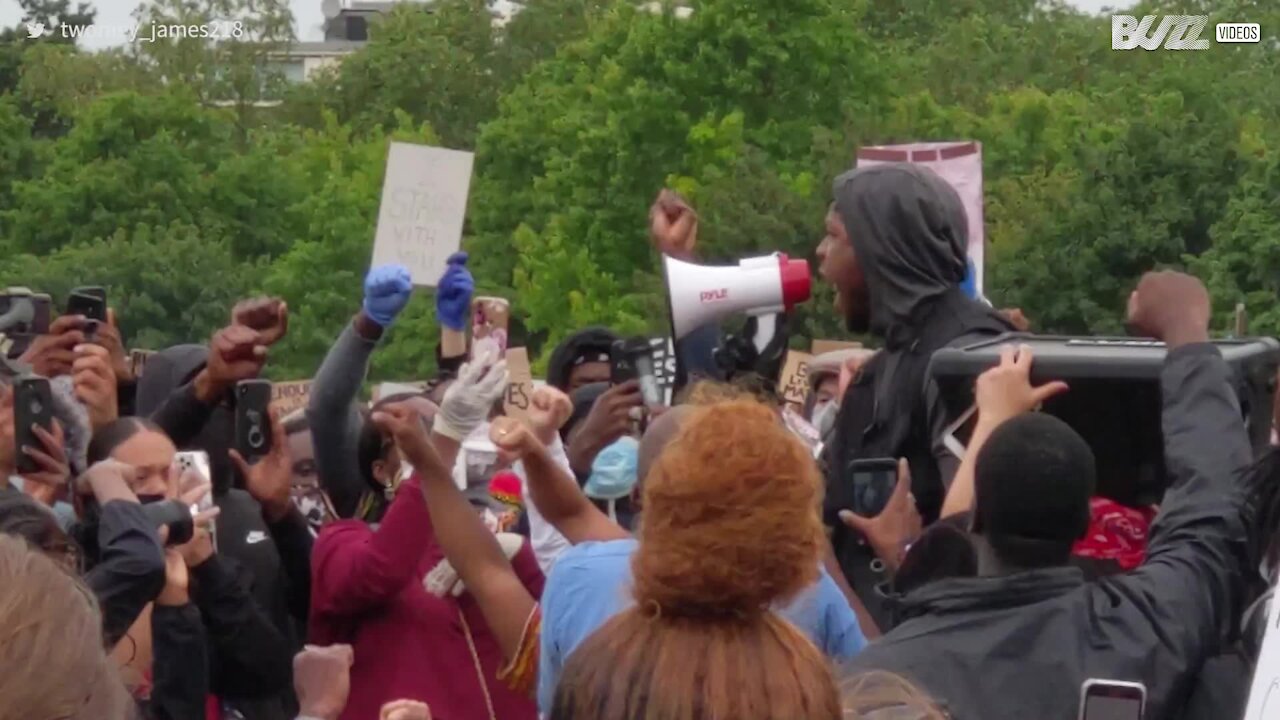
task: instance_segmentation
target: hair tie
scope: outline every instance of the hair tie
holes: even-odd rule
[[[662,618],[662,609],[660,604],[655,599],[650,599],[641,606],[641,615],[649,619],[658,620]]]

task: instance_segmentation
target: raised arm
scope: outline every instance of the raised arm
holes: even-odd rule
[[[1169,350],[1161,376],[1163,403],[1162,420],[1167,470],[1172,481],[1149,539],[1146,562],[1137,570],[1109,582],[1143,610],[1142,615],[1157,627],[1157,634],[1171,650],[1169,661],[1191,669],[1215,650],[1242,592],[1246,538],[1242,515],[1246,494],[1246,474],[1252,455],[1238,402],[1230,382],[1230,371],[1216,347],[1208,343],[1209,297],[1198,279],[1176,272],[1146,274],[1130,302],[1130,324],[1144,333],[1164,340]]]
[[[399,592],[413,579],[418,563],[434,538],[431,519],[421,499],[417,477],[411,477],[402,483],[376,532],[360,521],[342,521],[325,528],[315,543],[312,558],[312,602],[323,599],[312,611],[324,614],[352,615],[374,610]]]
[[[570,399],[554,387],[540,387],[533,393],[529,414],[530,428],[506,424],[507,435],[492,435],[495,444],[520,459],[530,505],[534,507],[540,516],[572,544],[584,542],[629,538],[630,534],[597,508],[584,494],[569,470],[548,451],[548,444],[555,443],[559,428],[566,421],[571,410]],[[495,433],[500,428],[495,421]]]
[[[442,366],[465,356],[467,351],[466,327],[474,288],[474,280],[467,268],[468,253],[458,252],[447,258],[446,269],[437,286],[436,299],[436,315],[441,328],[441,342],[439,346],[438,361]]]
[[[977,378],[975,394],[978,415],[975,428],[945,500],[940,516],[944,518],[971,510],[974,502],[974,478],[977,457],[983,445],[999,425],[1014,417],[1033,410],[1045,400],[1068,389],[1064,382],[1052,382],[1036,387],[1031,386],[1030,379],[1033,357],[1030,347],[1023,345],[1015,349],[1011,346],[1002,347],[999,365],[985,372]]]
[[[408,271],[402,267],[393,265],[373,268],[365,278],[363,307],[331,347],[313,381],[307,409],[307,416],[313,439],[318,478],[340,518],[353,517],[365,488],[359,465],[357,448],[362,419],[357,408],[358,395],[367,375],[371,356],[383,334],[407,304],[412,292],[412,282]]]
[[[99,561],[85,576],[85,580],[97,598],[103,614],[103,627],[107,645],[112,646],[126,633],[144,609],[164,587],[166,575],[164,550],[157,532],[125,479],[125,473],[133,470],[114,461],[104,461],[93,466],[77,481],[78,493],[94,495],[101,509],[98,531]]]
[[[280,412],[273,408],[269,413],[272,433],[271,449],[267,455],[251,466],[236,449],[229,449],[230,457],[244,479],[246,489],[262,509],[263,518],[280,555],[281,563],[287,582],[287,599],[290,612],[296,619],[305,624],[310,607],[311,559],[314,540],[306,521],[291,499],[292,456]]]
[[[520,580],[493,533],[485,527],[478,514],[455,485],[450,469],[434,450],[419,416],[407,405],[392,405],[374,414],[373,421],[394,437],[402,454],[413,466],[418,475],[423,497],[434,527],[436,540],[466,588],[476,600],[508,660],[517,654],[526,621],[534,609],[535,600]]]

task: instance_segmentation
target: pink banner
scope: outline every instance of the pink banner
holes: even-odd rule
[[[976,142],[940,142],[866,147],[857,151],[857,167],[863,167],[894,162],[912,162],[928,167],[949,183],[959,194],[967,215],[968,223],[968,255],[973,264],[975,275],[975,286],[981,295],[983,291],[985,234],[984,229],[981,144]]]

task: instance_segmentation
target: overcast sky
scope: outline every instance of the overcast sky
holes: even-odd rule
[[[321,0],[289,0],[295,19],[295,30],[299,40],[322,40],[322,23]],[[97,11],[97,24],[118,28],[132,25],[131,14],[140,4],[138,0],[89,0]],[[0,0],[0,27],[10,27],[21,21],[22,13],[18,0]],[[1097,12],[1106,7],[1125,6],[1131,4],[1130,0],[1067,0],[1070,4],[1087,11]],[[125,39],[108,37],[86,38],[80,45],[88,47],[100,47],[123,43]]]

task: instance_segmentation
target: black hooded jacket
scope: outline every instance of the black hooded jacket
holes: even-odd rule
[[[863,541],[837,518],[841,509],[854,509],[850,462],[878,457],[907,458],[911,468],[913,494],[926,524],[937,518],[949,483],[960,463],[940,441],[951,419],[926,371],[933,352],[949,345],[961,345],[1013,330],[1012,326],[990,306],[965,296],[960,287],[966,272],[967,218],[957,193],[931,170],[910,164],[889,164],[851,171],[835,179],[835,207],[844,223],[865,278],[870,302],[869,330],[884,340],[884,347],[865,366],[846,391],[826,455],[828,482],[824,513],[842,569],[882,628],[888,627],[891,617],[874,588],[884,580]]]
[[[1170,351],[1161,375],[1165,456],[1173,480],[1152,530],[1145,563],[1134,571],[1087,583],[1081,570],[1073,567],[1039,569],[1007,576],[942,579],[908,592],[903,601],[906,620],[852,660],[852,671],[884,670],[905,676],[943,704],[955,720],[1073,720],[1078,717],[1080,685],[1090,677],[1143,683],[1148,691],[1147,719],[1181,718],[1204,662],[1220,652],[1243,595],[1243,577],[1249,565],[1243,516],[1252,453],[1227,365],[1216,348],[1206,342]],[[1236,718],[1224,704],[1208,717]]]
[[[256,608],[252,614],[262,613],[270,622],[271,633],[214,632],[215,658],[232,658],[233,664],[212,667],[215,682],[212,691],[228,698],[248,720],[286,720],[295,711],[288,661],[299,648],[309,602],[311,536],[301,515],[292,513],[279,523],[267,524],[258,503],[245,491],[237,488],[237,473],[227,454],[233,440],[234,414],[229,400],[211,408],[196,397],[192,381],[205,365],[208,350],[201,346],[185,345],[166,349],[151,357],[137,387],[137,410],[157,423],[181,450],[203,450],[209,454],[216,506],[221,509],[215,527],[219,558],[226,571],[210,586],[224,587],[243,586],[251,592]],[[250,668],[266,662],[272,671],[246,673],[236,668]],[[223,601],[236,595],[224,593],[218,597],[227,611],[234,610],[235,604]],[[244,621],[228,625],[250,627],[246,608],[237,611]],[[276,672],[280,657],[284,657],[284,672]]]

